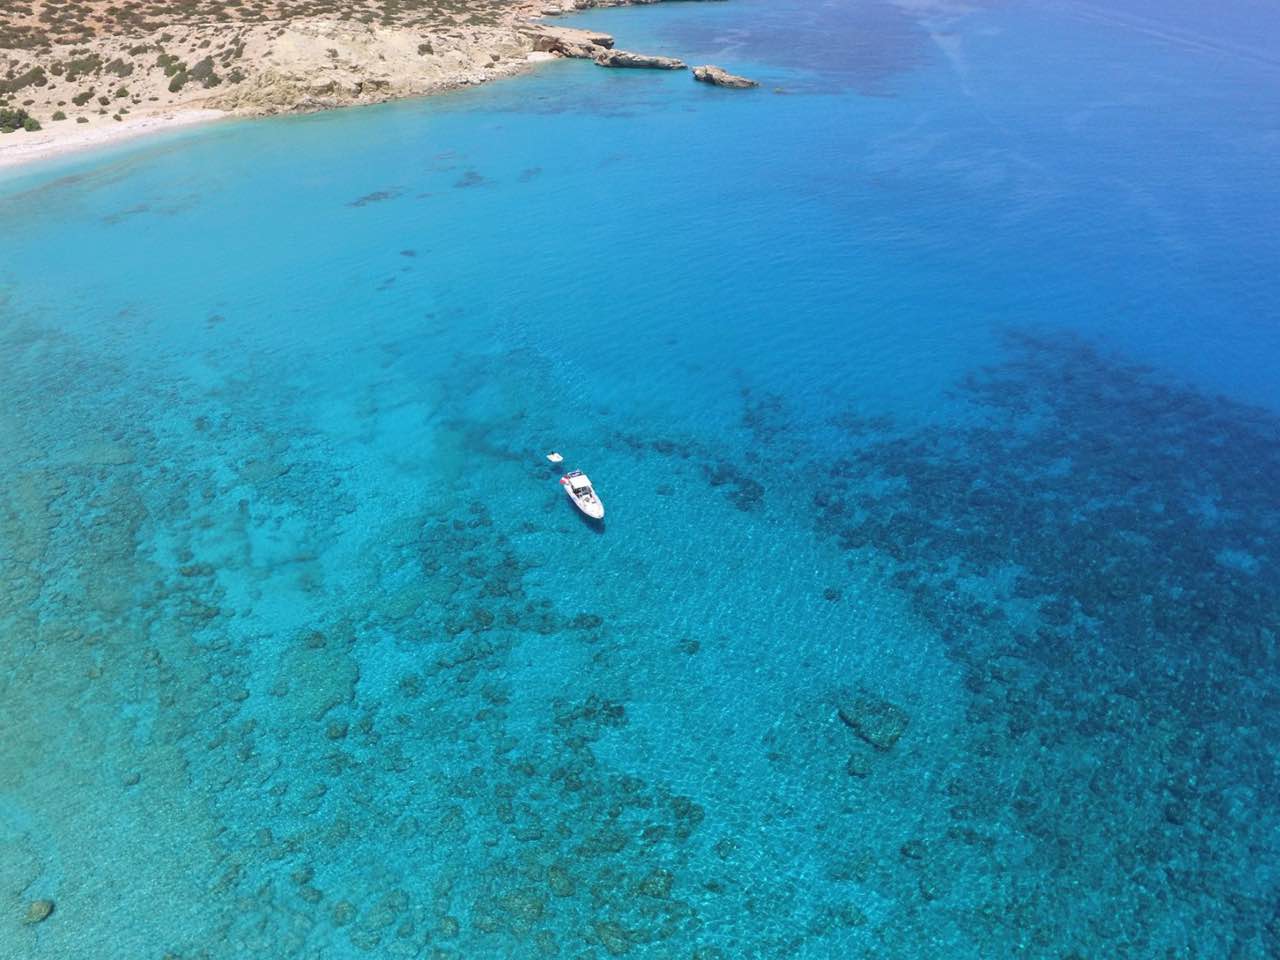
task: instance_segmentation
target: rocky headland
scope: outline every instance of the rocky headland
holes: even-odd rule
[[[193,0],[178,10],[158,3],[82,0],[59,6],[47,0],[21,0],[0,13],[0,109],[22,110],[26,127],[0,138],[0,166],[153,129],[225,116],[256,116],[327,109],[437,93],[516,74],[538,61],[561,57],[589,58],[602,66],[683,69],[681,61],[615,50],[612,36],[553,25],[546,18],[594,7],[660,2],[656,0],[460,0],[442,5],[376,0],[355,7],[332,0],[279,0],[237,5],[218,0]]]
[[[533,39],[535,52],[545,52],[557,56],[573,58],[590,59],[600,66],[609,67],[677,70],[686,68],[685,64],[676,58],[638,53],[615,49],[615,40],[611,35],[594,31],[550,25],[535,22],[522,27],[522,31]]]

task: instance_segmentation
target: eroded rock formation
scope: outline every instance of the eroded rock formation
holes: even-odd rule
[[[677,59],[663,56],[639,54],[634,52],[612,49],[603,50],[593,58],[597,65],[607,67],[657,69],[675,70],[686,69],[684,62]]]
[[[613,47],[615,39],[610,35],[602,32],[537,23],[532,23],[521,28],[521,32],[531,39],[534,51],[550,53],[565,57],[592,59],[602,52]]]
[[[693,78],[697,81],[726,88],[743,89],[758,87],[759,83],[748,78],[730,73],[715,65],[705,65],[692,68]]]

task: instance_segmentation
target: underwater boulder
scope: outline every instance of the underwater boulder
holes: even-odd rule
[[[870,757],[862,753],[854,753],[849,756],[846,763],[845,770],[848,776],[858,778],[864,778],[870,775],[872,771]]]
[[[568,897],[574,894],[576,885],[567,868],[561,864],[552,864],[548,870],[548,884],[553,894],[558,897]]]
[[[23,924],[32,925],[40,923],[47,919],[53,913],[55,906],[54,901],[47,899],[36,899],[29,904],[23,920]]]
[[[911,719],[903,709],[888,701],[872,695],[861,694],[844,700],[838,706],[839,718],[860,737],[876,749],[882,751],[889,751],[902,736]]]
[[[298,718],[318,721],[334,708],[353,700],[359,677],[359,665],[342,649],[330,649],[326,646],[317,646],[315,639],[309,638],[304,645],[298,645],[289,650],[282,659],[276,686],[285,698],[288,708]],[[323,644],[324,640],[321,635],[318,643]]]
[[[612,921],[601,921],[596,922],[593,928],[597,939],[610,956],[622,956],[630,952],[633,946],[632,934],[619,923]]]
[[[640,882],[638,886],[638,892],[644,896],[656,899],[668,899],[674,882],[674,875],[668,870],[661,868],[655,868],[644,878]]]

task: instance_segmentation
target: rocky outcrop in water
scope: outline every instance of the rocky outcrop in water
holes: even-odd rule
[[[694,80],[716,86],[737,89],[744,89],[758,87],[759,83],[748,78],[730,73],[715,65],[695,66],[692,71]]]
[[[627,51],[610,49],[601,51],[594,58],[595,64],[605,67],[654,69],[677,70],[686,69],[686,64],[678,59],[654,55],[645,55]]]

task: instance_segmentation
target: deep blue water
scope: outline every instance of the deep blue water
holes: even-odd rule
[[[211,128],[0,182],[0,958],[482,957],[649,958],[1262,958],[1280,955],[1280,662],[1280,230],[1280,27],[1264,4],[1011,2],[973,5],[732,1],[592,12],[579,18],[632,48],[719,63],[762,80],[760,91],[718,91],[673,75],[556,62],[526,77],[434,100]],[[609,512],[602,529],[580,522],[541,455],[552,448],[592,474]],[[21,923],[36,898],[57,904],[42,924]]]

